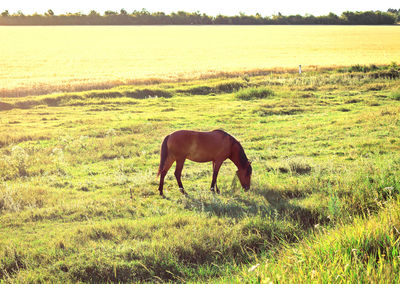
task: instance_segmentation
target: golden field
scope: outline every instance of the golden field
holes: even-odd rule
[[[0,96],[14,96],[45,93],[67,90],[82,90],[131,83],[137,80],[155,78],[167,79],[190,78],[222,72],[229,72],[283,68],[296,68],[300,64],[306,68],[337,66],[360,64],[387,64],[393,61],[400,62],[400,28],[396,26],[86,26],[44,26],[39,27],[0,27]]]

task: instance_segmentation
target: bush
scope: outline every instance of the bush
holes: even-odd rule
[[[275,95],[275,93],[271,90],[264,87],[251,87],[253,88],[248,88],[239,90],[236,94],[236,98],[244,100],[248,100],[257,99],[267,98]]]
[[[385,67],[383,70],[379,70],[376,72],[372,73],[372,77],[376,79],[377,78],[391,79],[395,79],[400,78],[400,67],[396,62],[392,62],[389,66]]]
[[[363,66],[358,64],[356,65],[354,65],[349,68],[348,71],[348,72],[352,73],[350,72],[367,72],[369,71],[367,66]]]
[[[353,65],[347,69],[349,73],[356,72],[364,72],[364,73],[378,70],[380,69],[377,65],[373,64],[369,65],[370,66],[362,65],[356,64],[358,65]]]

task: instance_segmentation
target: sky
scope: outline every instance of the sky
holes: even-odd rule
[[[219,14],[226,15],[237,15],[241,12],[249,15],[253,15],[259,13],[263,16],[269,16],[280,13],[284,15],[290,15],[301,14],[299,15],[311,14],[317,16],[322,15],[326,15],[330,12],[340,15],[343,11],[365,11],[376,10],[387,11],[388,8],[400,9],[400,0],[382,0],[378,1],[364,0],[337,0],[333,1],[313,0],[198,0],[196,1],[184,0],[113,0],[109,1],[87,0],[0,0],[0,11],[8,10],[11,14],[21,10],[25,14],[31,14],[35,13],[44,14],[48,9],[52,9],[56,15],[57,14],[81,12],[86,14],[93,10],[103,14],[105,10],[119,11],[123,8],[129,13],[135,10],[141,10],[144,8],[151,12],[156,12],[161,11],[168,14],[172,12],[180,11],[193,12],[197,11],[215,16]]]

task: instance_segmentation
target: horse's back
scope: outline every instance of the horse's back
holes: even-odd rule
[[[187,130],[180,130],[170,134],[168,141],[168,148],[171,154],[175,156],[176,159],[188,159],[199,162],[214,161],[220,159],[225,159],[229,156],[230,150],[229,135],[222,131],[216,130],[209,132],[202,132]]]

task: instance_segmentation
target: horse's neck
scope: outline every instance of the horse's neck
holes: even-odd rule
[[[236,141],[231,147],[231,153],[230,157],[231,161],[235,164],[238,169],[238,170],[242,168],[240,160],[240,146]]]

